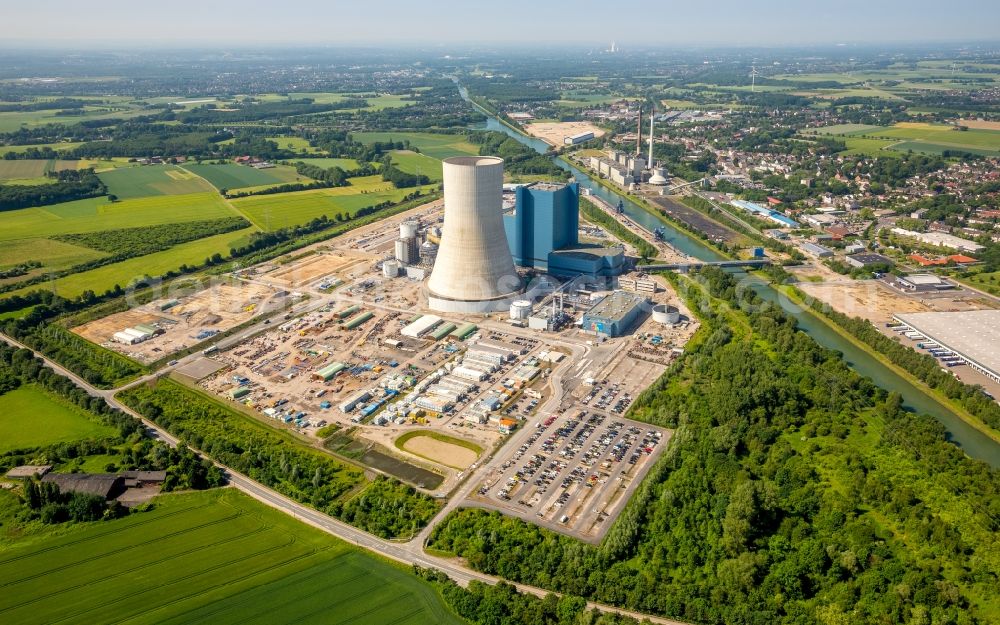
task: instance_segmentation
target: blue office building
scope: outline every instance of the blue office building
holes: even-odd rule
[[[579,187],[578,183],[560,184],[540,182],[517,187],[515,191],[515,207],[504,215],[504,225],[507,238],[515,264],[548,271],[549,254],[556,250],[578,246],[579,207]]]

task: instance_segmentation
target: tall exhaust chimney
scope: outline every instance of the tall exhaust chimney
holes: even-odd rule
[[[636,147],[636,157],[641,156],[641,145],[642,123],[642,107],[640,104],[638,115]]]
[[[650,116],[650,132],[649,137],[648,160],[647,166],[651,169],[653,168],[653,140],[654,130],[655,110],[655,106],[651,109]]]

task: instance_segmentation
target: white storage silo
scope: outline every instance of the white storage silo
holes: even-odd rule
[[[527,320],[532,311],[532,306],[530,301],[526,300],[516,300],[511,303],[509,314],[511,320]]]
[[[406,220],[400,223],[400,239],[416,238],[419,230],[419,223],[413,220]]]

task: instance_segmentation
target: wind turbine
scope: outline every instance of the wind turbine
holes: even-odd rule
[[[755,78],[759,75],[756,69],[755,65],[752,65],[750,76],[752,80],[751,91],[752,93],[755,92]]]

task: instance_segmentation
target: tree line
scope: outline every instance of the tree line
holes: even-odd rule
[[[170,380],[160,380],[155,385],[134,387],[119,394],[121,401],[177,436],[181,437],[216,460],[293,499],[384,538],[404,536],[423,527],[438,510],[440,504],[410,487],[386,478],[377,479],[352,496],[365,480],[361,471],[326,454],[289,439],[288,435],[256,423],[214,400],[200,395]]]
[[[968,457],[946,440],[944,429],[932,418],[903,411],[898,398],[851,371],[836,352],[819,347],[779,307],[766,303],[723,271],[710,267],[690,280],[676,278],[682,294],[704,324],[680,361],[636,401],[629,416],[675,429],[670,445],[600,546],[591,546],[499,513],[475,509],[458,510],[435,529],[429,546],[462,556],[473,568],[510,579],[638,610],[701,623],[744,623],[752,625],[859,622],[989,623],[993,617],[977,600],[1000,582],[1000,568],[986,556],[999,548],[1000,473]]]
[[[0,185],[0,211],[5,211],[71,201],[104,195],[108,192],[106,186],[94,172],[92,168],[80,170],[63,170],[54,174],[55,182],[50,184],[30,185]]]

